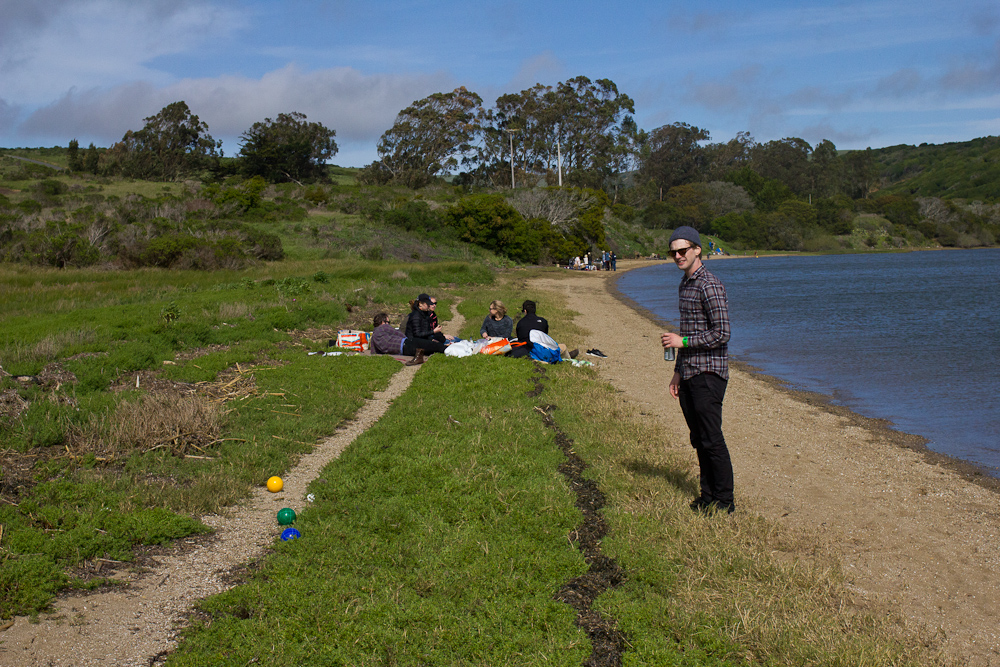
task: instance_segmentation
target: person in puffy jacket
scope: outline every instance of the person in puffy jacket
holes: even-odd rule
[[[441,326],[434,327],[431,318],[431,297],[426,294],[420,294],[416,301],[411,302],[411,311],[407,319],[404,329],[405,336],[409,338],[432,339],[436,338],[435,334],[441,332]]]

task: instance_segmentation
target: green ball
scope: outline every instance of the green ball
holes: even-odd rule
[[[290,508],[284,508],[278,511],[277,516],[278,523],[281,525],[291,525],[296,519],[296,513]]]

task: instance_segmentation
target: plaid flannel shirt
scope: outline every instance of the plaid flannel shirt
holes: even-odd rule
[[[730,338],[730,325],[728,313],[728,303],[725,288],[721,281],[701,265],[690,278],[684,276],[679,287],[680,335],[687,338],[687,347],[678,349],[674,372],[679,372],[684,381],[701,373],[712,372],[728,380],[728,342]]]

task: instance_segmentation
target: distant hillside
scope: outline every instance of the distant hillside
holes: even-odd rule
[[[937,145],[923,144],[919,146],[901,145],[872,150],[882,181],[882,192],[941,198],[1000,201],[1000,137],[990,136],[969,141]]]

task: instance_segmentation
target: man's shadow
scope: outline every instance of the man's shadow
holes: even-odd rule
[[[675,467],[653,464],[646,461],[632,459],[624,461],[624,467],[634,474],[662,479],[680,491],[689,494],[700,495],[700,480],[692,477],[689,471]]]

